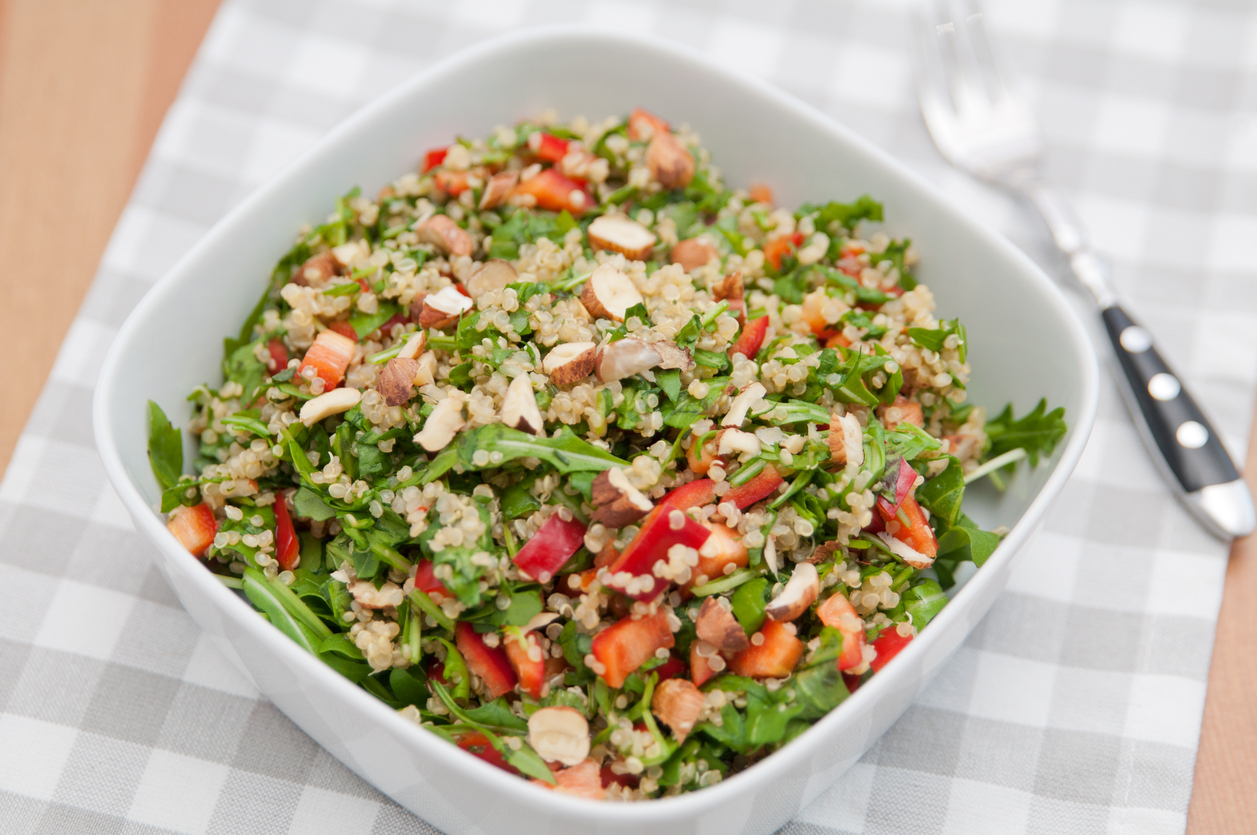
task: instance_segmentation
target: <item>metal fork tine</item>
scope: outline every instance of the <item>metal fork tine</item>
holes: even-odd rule
[[[927,17],[919,6],[913,9],[914,33],[918,41],[916,53],[917,83],[918,94],[923,108],[933,113],[943,106],[951,106],[951,93],[946,81],[948,74],[941,51],[939,40],[936,31],[937,23]]]
[[[985,110],[992,106],[992,97],[983,71],[983,67],[970,36],[967,3],[959,5],[938,0],[938,5],[951,24],[944,40],[949,40],[954,58],[954,69],[951,80],[957,111],[961,114]]]
[[[965,28],[975,56],[994,100],[1007,101],[1016,95],[1016,78],[994,47],[987,33],[984,12],[971,0],[964,0],[965,12]]]

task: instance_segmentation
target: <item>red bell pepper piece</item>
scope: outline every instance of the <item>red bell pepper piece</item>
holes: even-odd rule
[[[767,464],[762,471],[743,484],[730,488],[719,501],[724,502],[728,501],[732,502],[740,509],[744,509],[770,496],[784,481],[773,465]]]
[[[636,619],[631,616],[625,617],[593,638],[591,653],[605,668],[602,678],[613,688],[620,688],[628,676],[653,656],[658,649],[674,647],[675,640],[668,623],[666,613],[658,612],[653,615]]]
[[[560,513],[553,513],[534,536],[513,557],[514,564],[530,578],[544,583],[549,581],[583,545],[587,527],[577,519],[564,520]]]
[[[470,671],[480,679],[489,695],[489,699],[495,699],[513,690],[518,680],[505,650],[500,647],[489,647],[469,623],[460,621],[456,626],[455,635],[457,648],[462,655]]]
[[[914,488],[917,474],[905,458],[900,456],[895,489],[895,502],[892,512],[896,512]]]
[[[404,325],[410,321],[409,317],[404,313],[397,313],[379,327],[378,332],[382,337],[391,336],[391,332],[393,327],[400,324]]]
[[[653,575],[653,570],[658,562],[667,559],[668,550],[677,543],[699,550],[711,534],[706,527],[670,505],[661,504],[647,515],[637,535],[608,569],[612,575],[626,572],[636,578],[631,592],[613,582],[607,585],[635,599],[645,601],[653,600],[667,588],[668,581]],[[681,518],[675,527],[672,513],[677,513]]]
[[[773,620],[766,620],[760,632],[764,639],[761,644],[754,644],[734,655],[728,666],[736,675],[757,678],[783,678],[792,672],[803,656],[805,644],[796,636],[793,626]]]
[[[704,523],[712,534],[701,550],[690,580],[684,584],[684,588],[692,588],[696,585],[727,576],[730,564],[736,569],[749,565],[749,553],[739,533],[726,525],[713,522]]]
[[[300,548],[300,544],[292,522],[282,493],[277,492],[274,507],[274,511],[277,523],[275,542],[276,549],[275,556],[282,570],[293,570],[297,565]]]
[[[884,522],[890,522],[893,518],[898,524],[898,528],[892,535],[926,557],[934,558],[937,554],[938,543],[934,533],[927,520],[922,509],[913,495],[907,495],[896,512],[893,507],[887,500],[879,496],[876,506],[877,511]]]
[[[518,776],[518,771],[507,762],[503,754],[493,747],[485,736],[479,733],[469,733],[459,738],[457,744],[459,748],[488,763]]]
[[[701,657],[697,651],[700,641],[692,641],[690,652],[690,661],[691,679],[694,684],[700,687],[717,674],[711,666],[708,658]]]
[[[635,108],[628,119],[627,132],[629,139],[636,141],[640,141],[646,138],[647,133],[667,132],[671,129],[667,121],[642,108]]]
[[[871,644],[877,652],[877,656],[870,665],[874,672],[878,671],[908,645],[912,640],[912,636],[901,636],[896,628],[891,628],[882,632],[880,636]]]
[[[443,169],[434,173],[434,184],[442,191],[452,197],[456,197],[469,188],[467,171],[452,171]]]
[[[865,636],[863,622],[854,607],[843,593],[835,593],[821,604],[817,610],[817,615],[824,625],[837,629],[843,634],[843,646],[837,662],[838,670],[847,670],[857,666],[863,661],[863,648],[865,644]],[[847,619],[846,615],[853,616]]]
[[[278,373],[286,368],[289,359],[287,350],[282,340],[278,338],[274,338],[269,341],[267,346],[270,357],[268,364],[268,371],[272,374]]]
[[[622,786],[626,788],[632,789],[637,787],[639,783],[639,778],[629,773],[616,774],[609,765],[602,767],[601,772],[600,771],[602,784],[604,789],[614,784]]]
[[[569,150],[569,141],[547,132],[539,131],[529,135],[528,143],[531,150],[542,159],[554,163],[560,162]]]
[[[313,368],[316,375],[324,381],[325,390],[332,390],[340,383],[353,356],[356,343],[354,339],[346,336],[334,330],[330,329],[319,334],[307,352],[298,370],[299,377],[306,368]]]
[[[425,559],[421,559],[416,564],[415,587],[430,595],[438,594],[450,599],[455,597],[434,574],[435,567],[432,561]]]
[[[518,183],[512,193],[533,195],[537,208],[558,212],[565,210],[574,215],[580,215],[595,203],[593,198],[583,186],[552,168],[548,168],[529,179]]]
[[[671,490],[660,500],[660,505],[666,504],[682,511],[695,507],[702,507],[714,502],[716,497],[714,482],[710,479],[705,478],[692,481]]]
[[[804,237],[802,233],[797,232],[790,235],[782,235],[766,242],[763,246],[764,257],[772,266],[774,270],[780,270],[783,258],[797,250],[798,246],[802,244]]]
[[[447,148],[444,147],[430,150],[424,155],[423,173],[427,173],[438,166],[442,164],[447,154]]]
[[[542,699],[546,681],[545,659],[539,639],[535,632],[524,632],[518,628],[505,630],[502,640],[508,659],[517,676],[521,691],[536,700]]]
[[[849,693],[855,693],[859,687],[861,682],[862,676],[842,673],[842,679],[847,688]]]
[[[168,529],[190,553],[200,558],[212,543],[217,531],[217,522],[211,508],[205,502],[192,507],[181,506],[174,509],[169,515],[167,525]]]
[[[670,656],[669,659],[659,666],[655,668],[652,672],[657,674],[660,681],[678,677],[683,677],[686,671],[686,665],[681,659],[675,656]]]
[[[752,360],[758,353],[763,343],[769,323],[769,318],[765,315],[747,322],[729,352],[729,356],[739,353]]]

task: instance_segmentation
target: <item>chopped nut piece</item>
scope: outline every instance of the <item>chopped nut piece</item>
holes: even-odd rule
[[[608,250],[621,253],[631,260],[645,261],[649,256],[657,240],[656,235],[640,223],[621,215],[603,215],[591,222],[588,228],[589,241],[594,248]]]
[[[493,175],[486,185],[478,209],[484,211],[495,208],[505,201],[518,181],[518,172],[506,171]]]
[[[585,284],[579,299],[594,320],[600,318],[623,322],[628,309],[643,302],[642,296],[628,276],[611,264],[603,264],[594,270]]]
[[[796,565],[790,578],[782,592],[765,607],[765,615],[775,621],[792,621],[802,615],[819,595],[820,585],[818,573],[814,565],[808,562],[803,562]]]
[[[399,406],[409,401],[411,397],[414,377],[419,367],[419,362],[415,359],[399,357],[390,359],[381,373],[378,386],[378,390],[384,397],[387,406]]]
[[[653,503],[629,482],[622,468],[614,467],[598,474],[592,482],[591,497],[596,509],[591,517],[592,521],[601,523],[611,528],[621,528],[643,517],[653,509]]]
[[[717,255],[716,249],[700,238],[691,238],[680,241],[671,248],[670,259],[673,263],[678,263],[688,272],[705,265]]]
[[[863,445],[863,431],[857,419],[852,414],[838,415],[831,415],[828,443],[829,442],[832,463],[858,468],[863,462],[864,454]]]
[[[716,301],[727,300],[742,300],[744,296],[744,285],[741,272],[735,272],[726,275],[712,286],[712,296]]]
[[[343,273],[345,268],[349,268],[356,260],[370,258],[370,246],[364,241],[350,241],[335,247],[331,251],[342,268],[339,272]]]
[[[930,567],[934,561],[935,557],[921,553],[904,542],[881,531],[877,536],[892,552],[906,563],[914,568],[923,569]]]
[[[331,251],[310,257],[292,277],[292,283],[303,286],[310,286],[318,288],[325,286],[332,277],[343,274],[343,266]]]
[[[549,352],[543,360],[542,367],[556,386],[567,386],[587,377],[594,369],[596,357],[596,345],[592,342],[577,342],[558,345]]]
[[[512,381],[502,402],[501,411],[502,422],[509,427],[536,435],[543,434],[543,420],[536,401],[534,388],[530,377],[526,374],[521,374]]]
[[[473,299],[478,299],[482,295],[488,292],[503,289],[508,285],[518,280],[518,274],[509,262],[501,259],[490,259],[474,271],[465,284]]]
[[[597,358],[596,371],[599,380],[605,383],[625,379],[654,367],[662,361],[661,353],[652,345],[638,338],[628,337],[609,344],[599,350]]]
[[[409,336],[406,343],[399,352],[397,356],[402,358],[411,359],[416,359],[424,350],[426,343],[426,332],[420,329]]]
[[[529,717],[527,741],[541,758],[549,762],[558,762],[568,766],[574,766],[585,760],[590,750],[590,738],[588,722],[580,712],[570,707],[562,706],[540,708]]]
[[[816,547],[812,555],[808,557],[807,562],[816,565],[821,564],[831,559],[835,552],[839,551],[841,546],[839,542],[834,540],[822,544]]]
[[[462,391],[455,391],[437,403],[433,411],[424,424],[422,430],[414,436],[414,442],[430,452],[436,452],[446,447],[465,424],[462,414],[464,398]]]
[[[721,422],[721,426],[740,426],[745,420],[752,404],[763,397],[767,392],[766,388],[759,382],[752,382],[734,398],[726,415]]]
[[[704,706],[705,696],[693,683],[687,680],[674,678],[663,681],[657,686],[651,704],[651,709],[655,716],[672,730],[678,742],[683,742],[694,726]]]
[[[722,603],[719,597],[707,597],[703,603],[696,621],[696,630],[698,637],[724,652],[738,652],[750,646],[750,642],[743,628],[734,616]]]
[[[734,453],[743,453],[751,455],[758,455],[762,449],[760,439],[754,434],[730,427],[720,430],[717,439],[717,450],[719,455],[728,455]]]
[[[305,402],[301,408],[299,415],[301,421],[308,427],[330,416],[342,413],[354,407],[361,399],[361,394],[357,389],[345,387],[333,390]]]
[[[418,364],[415,375],[412,383],[416,386],[432,385],[435,381],[435,374],[437,366],[436,358],[434,352],[428,351],[421,355],[418,359]]]
[[[461,293],[454,286],[448,286],[435,293],[427,294],[423,299],[421,312],[418,317],[418,323],[421,327],[441,329],[450,327],[455,324],[462,315],[472,308],[473,304],[472,300]]]
[[[652,347],[661,355],[659,366],[664,369],[673,369],[688,370],[693,368],[695,364],[691,351],[687,348],[682,347],[670,342],[652,343]]]
[[[667,189],[685,188],[691,181],[695,173],[695,160],[689,151],[674,134],[664,131],[657,131],[649,144],[646,155],[646,163],[654,178]]]
[[[474,247],[472,237],[447,216],[438,214],[430,217],[417,225],[414,230],[421,241],[433,244],[447,254],[458,256],[471,254]]]

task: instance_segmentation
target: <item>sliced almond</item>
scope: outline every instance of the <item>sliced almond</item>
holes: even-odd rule
[[[628,309],[643,302],[643,298],[630,278],[615,266],[610,264],[603,264],[594,270],[585,284],[580,299],[586,309],[594,319],[603,318],[623,323]]]
[[[538,407],[531,378],[525,373],[514,379],[509,386],[501,407],[502,422],[509,427],[536,435],[543,434],[543,419]]]
[[[542,364],[543,371],[549,375],[553,383],[558,386],[567,386],[585,378],[593,371],[596,358],[596,345],[592,341],[561,344],[552,349],[545,357]]]
[[[478,207],[479,211],[483,211],[495,208],[505,202],[518,180],[518,172],[507,171],[493,175],[486,185]]]
[[[541,758],[549,762],[558,762],[568,766],[574,766],[584,761],[590,752],[590,735],[588,723],[584,715],[573,708],[565,706],[554,706],[539,709],[529,717],[527,741]]]
[[[632,260],[644,261],[648,259],[657,240],[657,236],[642,224],[622,215],[602,215],[591,222],[588,228],[589,241],[594,248],[617,252]]]
[[[599,522],[610,528],[621,528],[642,518],[654,508],[653,503],[629,482],[623,468],[613,467],[598,474],[592,482],[591,497],[596,509],[591,518],[594,522]]]
[[[418,357],[418,365],[413,380],[414,386],[421,386],[430,385],[435,382],[435,376],[437,368],[437,362],[434,352],[428,351]]]
[[[678,742],[683,742],[693,728],[704,707],[705,696],[693,683],[684,679],[672,678],[658,684],[651,702],[652,713],[672,730]]]
[[[414,442],[430,452],[436,452],[446,447],[453,440],[457,433],[465,424],[462,414],[464,402],[464,396],[461,391],[455,391],[437,403],[434,409],[425,422],[421,431],[414,436]]]
[[[838,415],[831,415],[828,439],[832,463],[858,468],[863,462],[864,457],[863,442],[863,432],[857,419],[852,414]]]
[[[924,569],[930,567],[934,561],[934,557],[924,554],[898,539],[883,532],[877,534],[880,540],[897,556],[910,566],[919,569]]]
[[[755,434],[743,431],[736,428],[731,427],[720,430],[717,439],[717,451],[719,455],[741,454],[758,455],[762,448],[760,440]]]
[[[361,399],[361,394],[358,389],[345,387],[336,389],[307,401],[302,405],[299,415],[301,422],[308,427],[328,417],[345,412],[357,405]]]
[[[430,243],[447,254],[456,256],[471,255],[474,245],[470,234],[461,228],[449,216],[437,214],[428,218],[417,225],[415,231],[420,241]]]
[[[700,238],[691,238],[680,241],[671,248],[670,259],[673,263],[679,264],[688,272],[705,265],[718,254],[716,249]]]
[[[333,253],[329,251],[311,257],[305,261],[292,277],[292,283],[304,286],[310,286],[318,288],[324,287],[332,277],[343,273],[343,265],[338,261]]]
[[[671,189],[683,188],[691,182],[696,171],[694,158],[686,147],[674,134],[664,131],[657,131],[649,144],[646,155],[646,163],[653,176],[664,188]]]
[[[726,415],[721,422],[721,426],[740,426],[745,420],[752,405],[766,394],[766,389],[760,382],[753,382],[735,396]]]
[[[424,296],[421,310],[418,317],[420,327],[442,329],[453,326],[464,313],[471,309],[474,304],[471,299],[461,293],[454,286],[448,286],[435,293],[431,293]]]
[[[767,605],[764,610],[767,617],[776,621],[793,621],[803,614],[819,595],[820,587],[819,575],[814,565],[808,562],[797,563],[783,591]]]
[[[412,359],[418,358],[423,352],[426,345],[426,331],[420,330],[411,334],[397,356],[401,358]]]
[[[652,343],[652,347],[661,355],[659,366],[664,369],[673,369],[688,370],[693,368],[695,364],[691,351],[687,348],[682,347],[670,342],[662,342]]]
[[[351,267],[356,260],[370,258],[370,249],[365,241],[350,241],[331,249],[332,253],[342,268],[341,272],[346,268]]]
[[[613,382],[633,376],[660,364],[662,357],[659,351],[651,344],[635,337],[628,337],[604,346],[598,353],[596,371],[598,378],[603,382]]]
[[[401,406],[411,399],[414,378],[419,366],[418,359],[404,358],[399,356],[389,360],[380,376],[377,388],[388,406]]]
[[[472,299],[477,299],[485,293],[502,289],[518,280],[518,274],[512,265],[507,261],[499,259],[490,259],[475,270],[467,280],[466,287]]]
[[[749,647],[750,642],[742,626],[729,609],[725,608],[720,598],[714,596],[705,598],[695,624],[698,637],[725,652],[738,652]]]
[[[727,300],[742,300],[744,296],[744,285],[741,272],[735,272],[726,275],[712,285],[712,296],[716,301]]]

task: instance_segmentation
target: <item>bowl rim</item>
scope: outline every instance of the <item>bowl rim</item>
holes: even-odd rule
[[[909,660],[928,654],[946,630],[942,626],[967,615],[966,601],[979,596],[1025,543],[1075,468],[1094,424],[1098,400],[1098,368],[1091,339],[1061,289],[1022,251],[998,233],[952,208],[937,188],[882,149],[800,99],[762,79],[696,55],[675,41],[581,24],[556,24],[531,27],[484,40],[457,52],[405,80],[349,115],[227,212],[152,285],[121,326],[102,363],[93,398],[93,430],[104,471],[136,524],[159,549],[166,567],[199,585],[223,616],[282,659],[343,700],[357,703],[371,722],[381,724],[416,753],[530,808],[593,822],[640,825],[694,815],[779,778],[829,740],[825,729],[842,722],[849,711],[833,710],[780,751],[744,771],[703,790],[638,803],[606,803],[539,791],[522,780],[472,756],[453,755],[457,748],[406,719],[308,653],[257,615],[249,604],[217,580],[178,544],[127,474],[114,438],[113,405],[122,356],[129,344],[140,338],[151,311],[177,290],[184,272],[232,238],[237,228],[284,183],[302,174],[363,125],[386,113],[443,76],[504,49],[539,48],[547,43],[599,39],[646,53],[661,54],[777,101],[796,118],[871,156],[891,174],[906,182],[935,209],[952,215],[983,243],[1020,265],[1030,281],[1038,284],[1069,330],[1063,336],[1084,347],[1079,375],[1081,405],[1054,467],[1039,492],[994,553],[935,619],[938,628],[925,630],[899,654]],[[911,665],[905,662],[872,679],[846,700],[857,705],[877,701],[897,687]]]

